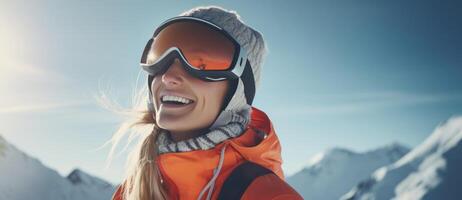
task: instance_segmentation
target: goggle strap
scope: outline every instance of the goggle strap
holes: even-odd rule
[[[255,81],[254,76],[249,60],[247,59],[245,68],[241,77],[242,82],[243,80],[244,87],[244,91],[247,102],[248,105],[252,105],[255,94]]]

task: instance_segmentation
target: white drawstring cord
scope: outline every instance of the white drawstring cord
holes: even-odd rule
[[[214,175],[210,180],[207,185],[203,188],[198,197],[197,200],[201,200],[202,198],[202,197],[207,190],[209,190],[208,194],[206,199],[209,200],[211,199],[211,195],[212,195],[215,183],[216,180],[221,170],[223,164],[226,147],[226,144],[225,144],[222,149],[221,151],[219,163],[217,168],[215,169],[214,170]]]

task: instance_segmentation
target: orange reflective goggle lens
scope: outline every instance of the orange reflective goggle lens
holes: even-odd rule
[[[188,63],[192,66],[200,70],[226,70],[230,69],[234,59],[237,47],[235,45],[226,35],[210,26],[205,24],[193,21],[179,21],[167,25],[154,36],[154,40],[151,47],[151,51],[147,58],[147,64],[157,62],[170,47],[178,47]]]

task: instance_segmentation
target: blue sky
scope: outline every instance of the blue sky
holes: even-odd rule
[[[286,174],[292,174],[302,167],[316,153],[337,146],[363,151],[396,141],[413,147],[424,140],[439,123],[453,116],[462,114],[462,28],[461,3],[446,1],[435,2],[425,1],[272,1],[263,4],[259,1],[187,1],[172,3],[168,1],[73,1],[39,0],[30,2],[0,0],[0,134],[17,147],[66,176],[75,166],[115,183],[122,179],[124,154],[117,158],[110,169],[103,169],[108,149],[94,151],[111,136],[122,119],[98,106],[94,97],[100,90],[109,91],[111,98],[128,107],[140,70],[138,63],[141,52],[156,26],[166,19],[196,6],[205,5],[218,5],[227,9],[236,10],[244,21],[262,33],[269,49],[263,68],[261,81],[253,105],[266,112],[272,120],[283,146],[284,167]],[[142,73],[139,83],[145,81]]]

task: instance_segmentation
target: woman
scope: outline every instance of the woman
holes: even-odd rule
[[[152,39],[147,44],[141,60],[141,65],[148,74],[147,100],[148,108],[139,119],[125,124],[115,135],[113,140],[116,145],[123,132],[145,125],[150,127],[133,154],[124,182],[117,189],[112,200],[194,199],[302,199],[298,193],[285,183],[281,165],[280,145],[270,120],[264,112],[251,106],[260,78],[260,70],[266,48],[261,34],[243,23],[237,13],[214,6],[195,8],[165,22],[157,28]]]

